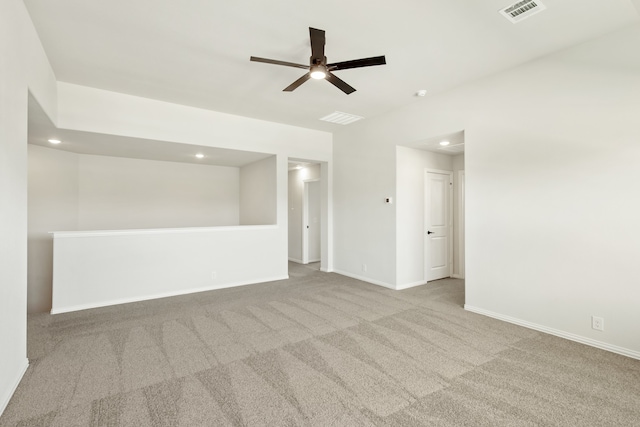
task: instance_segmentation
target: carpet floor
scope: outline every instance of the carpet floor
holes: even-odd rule
[[[640,426],[640,362],[462,310],[465,288],[462,280],[446,279],[403,291],[395,291],[292,263],[288,280],[50,316],[46,314],[33,315],[28,318],[28,354],[31,365],[0,420],[1,426],[442,426]]]

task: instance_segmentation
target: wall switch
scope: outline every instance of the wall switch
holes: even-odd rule
[[[592,316],[592,329],[602,331],[604,331],[604,319],[600,317],[594,316]]]

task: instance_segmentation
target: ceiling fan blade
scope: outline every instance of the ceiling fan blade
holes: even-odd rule
[[[328,81],[348,95],[356,91],[356,89],[352,87],[342,80],[333,74],[329,72],[328,71],[326,78]]]
[[[325,31],[313,28],[309,28],[311,46],[312,54],[312,58],[319,59],[321,64],[324,60],[325,40]]]
[[[298,64],[289,62],[276,60],[257,57],[251,56],[249,61],[266,63],[270,64],[286,66],[305,69],[309,70],[309,66],[307,65]]]
[[[371,66],[382,65],[386,64],[385,56],[377,56],[379,57],[374,57],[340,62],[331,64],[327,64],[327,68],[332,71],[348,69]]]
[[[284,89],[282,90],[285,91],[290,92],[294,90],[300,86],[305,82],[310,79],[310,73],[307,73],[300,78]]]

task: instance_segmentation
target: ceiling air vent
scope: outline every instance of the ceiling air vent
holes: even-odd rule
[[[546,9],[546,7],[538,0],[521,0],[499,11],[504,16],[512,23],[517,23]]]
[[[363,119],[363,117],[351,114],[350,114],[337,111],[324,117],[320,118],[320,120],[343,125],[347,125],[356,121]]]

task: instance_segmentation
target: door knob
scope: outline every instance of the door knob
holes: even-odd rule
[[[427,231],[427,233],[428,235],[433,234],[436,232]]]

